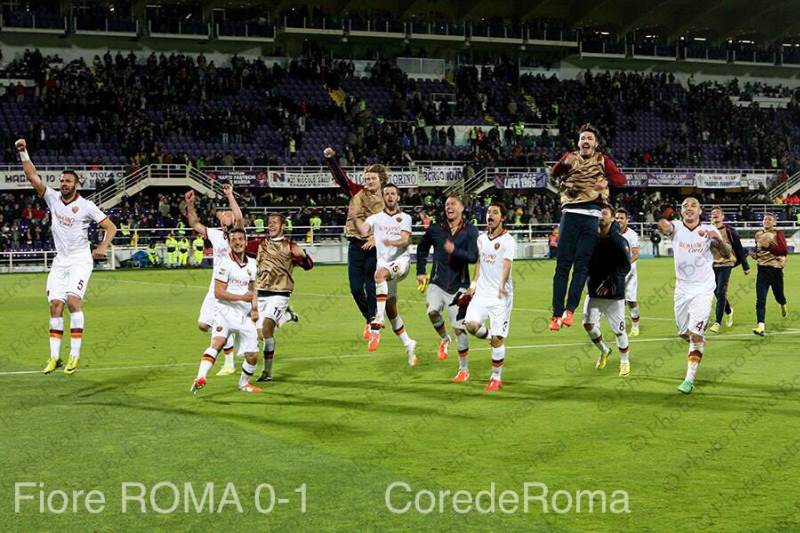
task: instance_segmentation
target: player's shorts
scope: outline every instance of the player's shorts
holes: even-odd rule
[[[248,313],[243,312],[226,305],[217,305],[212,328],[212,337],[223,337],[227,338],[230,334],[235,334],[238,342],[238,353],[242,354],[258,352],[258,336],[255,323],[251,319]]]
[[[376,270],[384,268],[389,272],[388,287],[388,297],[397,296],[397,283],[405,278],[409,271],[409,260],[407,256],[388,263],[378,260],[376,267]]]
[[[626,277],[625,292],[625,301],[630,302],[637,302],[638,290],[638,272],[633,271]]]
[[[209,289],[204,299],[198,318],[198,323],[209,325],[213,324],[214,317],[215,313],[216,299],[213,292]]]
[[[600,323],[601,315],[605,315],[610,326],[615,335],[619,335],[625,332],[624,300],[620,300],[601,298],[586,296],[583,313],[583,324],[590,324],[599,327]]]
[[[674,305],[675,318],[678,332],[681,336],[689,332],[699,335],[704,335],[707,326],[714,294],[714,290],[706,290],[694,291],[680,290],[676,288],[674,295],[675,300]]]
[[[464,322],[472,322],[483,324],[488,317],[490,323],[489,330],[490,336],[507,337],[510,326],[511,313],[513,306],[513,295],[509,294],[504,299],[500,300],[496,296],[492,297],[483,296],[476,294],[472,299],[467,309]]]
[[[427,309],[427,313],[436,312],[440,313],[446,308],[452,328],[464,330],[464,320],[458,318],[459,307],[456,305],[450,305],[456,297],[456,293],[451,294],[434,284],[430,284],[427,289],[426,293]]]
[[[59,300],[65,303],[68,295],[73,295],[83,300],[93,269],[93,262],[91,255],[74,257],[63,257],[58,253],[52,264],[47,280],[46,288],[48,301]]]
[[[277,324],[281,316],[285,311],[289,304],[289,297],[281,295],[269,295],[271,296],[258,297],[258,305],[259,317],[256,323],[256,328],[261,329],[266,318],[270,319]]]

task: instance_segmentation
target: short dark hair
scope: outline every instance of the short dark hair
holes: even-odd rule
[[[275,212],[271,212],[273,213],[268,213],[267,218],[267,220],[272,217],[277,217],[281,220],[281,224],[285,223],[286,217],[283,213]]]
[[[615,211],[616,214],[624,214],[626,218],[629,218],[630,216],[628,211],[624,208],[617,208]]]
[[[227,233],[228,233],[229,236],[234,234],[241,233],[246,240],[246,231],[242,228],[238,227],[234,227],[229,229]]]
[[[76,183],[80,184],[80,179],[76,171],[69,169],[67,169],[62,171],[62,175],[72,175]]]
[[[450,198],[456,199],[464,208],[466,205],[466,203],[463,197],[463,196],[456,194],[451,194],[446,197],[446,200]]]
[[[498,208],[501,212],[501,216],[503,219],[507,219],[507,209],[504,203],[499,201],[494,201],[488,206],[491,207],[493,206]]]
[[[599,144],[601,138],[600,134],[597,128],[590,123],[586,123],[580,126],[579,135],[585,132],[589,132],[593,133]]]
[[[397,189],[398,194],[400,193],[400,189],[399,188],[396,184],[390,182],[385,184],[382,187],[384,190],[388,188],[394,188],[396,191]]]
[[[721,206],[717,205],[714,205],[711,209],[711,211],[718,210],[722,211],[722,210]]]

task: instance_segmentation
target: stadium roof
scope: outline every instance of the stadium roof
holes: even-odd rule
[[[725,40],[731,38],[746,38],[767,44],[800,34],[800,0],[546,0],[414,0],[410,1],[392,0],[318,0],[313,3],[319,5],[325,12],[341,14],[350,11],[374,9],[387,10],[402,17],[417,14],[439,13],[456,19],[490,17],[505,17],[523,20],[541,18],[551,18],[569,21],[573,27],[582,28],[604,27],[622,33],[638,29],[651,31],[671,40],[687,34],[705,37],[711,40]],[[275,14],[291,8],[305,8],[309,3],[297,0],[207,0],[201,3],[207,7],[243,7],[264,6]]]

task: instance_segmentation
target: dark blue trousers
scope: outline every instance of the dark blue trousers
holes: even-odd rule
[[[376,267],[376,249],[362,250],[363,241],[351,238],[348,250],[348,273],[350,289],[354,300],[366,322],[373,320],[376,314],[376,291],[374,279]]]
[[[597,240],[598,224],[598,218],[593,216],[573,213],[563,213],[561,219],[559,227],[559,240],[557,252],[557,262],[553,282],[553,316],[561,316],[565,308],[565,296],[567,297],[566,308],[573,311],[578,308],[583,290],[586,283],[589,262]],[[568,278],[572,269],[572,280]],[[570,289],[567,294],[567,285]]]
[[[715,296],[717,301],[716,304],[716,323],[722,323],[723,313],[727,314],[731,314],[731,308],[727,298],[727,291],[733,267],[729,267],[723,266],[719,267],[715,266],[714,269],[716,280]]]
[[[782,305],[786,304],[786,299],[784,291],[783,269],[769,266],[758,265],[756,285],[757,299],[756,304],[757,322],[765,322],[766,301],[769,289],[772,288],[773,294],[778,304]]]

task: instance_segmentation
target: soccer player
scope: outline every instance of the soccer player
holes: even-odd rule
[[[374,163],[366,168],[364,174],[364,185],[357,184],[350,180],[335,160],[336,152],[328,146],[323,153],[325,162],[335,181],[350,198],[347,220],[345,226],[345,235],[349,242],[348,255],[348,275],[351,292],[354,300],[365,320],[363,339],[370,339],[370,324],[376,316],[376,304],[374,276],[377,262],[374,238],[370,235],[361,235],[356,227],[370,216],[381,212],[384,208],[381,188],[388,180],[387,168],[382,165]]]
[[[630,309],[631,323],[630,337],[635,337],[639,335],[640,331],[639,327],[640,313],[637,301],[638,285],[638,279],[637,264],[640,252],[640,247],[638,234],[629,226],[629,214],[625,208],[617,208],[615,215],[616,222],[619,226],[619,232],[623,238],[627,241],[630,253],[630,270],[625,279],[625,293],[624,298],[627,305]]]
[[[70,314],[70,357],[63,373],[70,375],[78,370],[84,325],[84,314],[82,310],[82,303],[93,268],[93,259],[102,259],[106,257],[108,247],[118,229],[103,212],[92,202],[80,196],[78,191],[79,183],[77,174],[70,170],[63,171],[60,180],[60,193],[44,184],[29,156],[25,139],[18,139],[15,144],[25,175],[38,195],[43,198],[51,213],[51,229],[57,253],[48,275],[46,287],[50,310],[49,333],[50,357],[43,371],[46,375],[63,366],[60,356],[61,342],[64,329],[63,311],[65,302]],[[95,222],[106,232],[102,241],[92,252],[88,237],[88,228],[91,222]]]
[[[193,394],[205,387],[208,372],[213,366],[219,351],[233,332],[237,335],[241,350],[245,355],[238,387],[242,391],[250,393],[260,393],[261,389],[250,384],[249,380],[256,370],[258,346],[256,323],[258,319],[258,302],[254,288],[257,269],[255,261],[245,255],[246,235],[243,229],[235,227],[228,231],[229,253],[223,258],[217,258],[214,270],[214,294],[216,301],[213,320],[211,344],[203,353],[198,373],[190,390]]]
[[[447,333],[442,313],[446,308],[458,347],[460,371],[467,372],[468,365],[469,343],[463,320],[466,307],[457,305],[470,285],[469,264],[477,263],[478,255],[477,245],[478,231],[474,225],[466,222],[463,217],[464,205],[461,197],[450,195],[445,202],[445,220],[441,223],[432,223],[426,231],[417,247],[417,279],[419,292],[426,292],[427,312],[432,325],[441,339],[439,344],[438,355],[439,360],[447,359],[451,338]],[[433,247],[433,265],[431,275],[426,275],[426,266],[431,247]]]
[[[665,236],[671,236],[675,265],[676,283],[674,293],[674,312],[679,335],[689,341],[687,371],[685,379],[678,388],[681,393],[688,394],[692,392],[697,371],[704,352],[706,330],[715,288],[715,278],[713,269],[714,253],[728,258],[732,252],[713,226],[701,223],[702,207],[696,198],[688,197],[682,202],[681,209],[682,221],[671,221],[667,219],[671,211],[669,207],[658,223],[658,228]]]
[[[786,318],[788,314],[786,298],[784,292],[784,285],[783,272],[788,252],[786,239],[783,231],[775,229],[775,216],[771,213],[766,213],[763,219],[763,228],[755,233],[756,248],[752,255],[757,261],[757,275],[756,284],[757,298],[756,303],[757,325],[753,330],[756,335],[765,336],[765,323],[766,301],[769,290],[771,287],[776,301],[780,306],[782,318]]]
[[[305,270],[313,269],[313,260],[300,245],[285,238],[286,221],[283,215],[274,212],[267,217],[267,237],[248,241],[247,252],[256,256],[256,261],[258,268],[256,283],[259,311],[259,320],[256,325],[260,336],[264,341],[263,351],[264,367],[258,382],[272,381],[272,368],[276,345],[274,336],[275,328],[290,320],[295,320],[289,308],[289,300],[294,288],[294,282],[292,274],[295,265],[299,265]]]
[[[590,338],[601,352],[596,364],[597,369],[605,368],[611,350],[602,337],[600,326],[600,316],[604,313],[615,336],[620,355],[619,376],[626,377],[630,374],[629,345],[625,324],[625,307],[624,302],[627,292],[627,282],[632,266],[632,261],[629,240],[622,235],[614,221],[613,210],[609,207],[603,207],[599,223],[598,239],[589,262],[589,274],[587,280],[587,294],[583,314],[583,326]],[[619,221],[619,209],[616,214]]]
[[[723,315],[727,315],[725,323],[726,327],[733,327],[733,311],[727,298],[727,291],[732,270],[741,263],[745,276],[751,272],[747,259],[747,254],[742,245],[738,234],[735,229],[726,225],[724,221],[724,213],[719,205],[711,209],[711,220],[724,242],[732,247],[733,254],[727,258],[715,257],[714,268],[716,283],[715,296],[717,300],[715,312],[715,321],[708,330],[713,333],[719,333]]]
[[[491,337],[492,371],[490,379],[485,388],[486,391],[496,391],[502,388],[502,368],[505,358],[505,350],[504,341],[508,334],[513,303],[512,263],[516,252],[516,242],[503,226],[508,216],[505,205],[499,202],[492,202],[487,210],[487,231],[479,235],[478,242],[479,261],[476,266],[473,280],[466,294],[471,297],[465,318],[466,330],[479,338]],[[469,370],[465,368],[460,370],[453,382],[465,382],[470,378]],[[490,323],[488,330],[484,323],[488,317]]]
[[[381,330],[384,326],[384,315],[388,314],[394,333],[398,336],[406,349],[409,365],[413,367],[417,364],[416,343],[407,333],[397,308],[397,284],[407,276],[409,269],[410,255],[408,248],[410,241],[412,225],[411,217],[399,209],[400,192],[396,185],[388,183],[383,188],[384,211],[370,216],[362,223],[358,223],[357,228],[361,235],[373,234],[377,253],[377,259],[374,277],[376,289],[376,315],[370,326],[369,351],[376,351],[380,342]],[[348,219],[353,214],[349,212]]]
[[[580,303],[582,290],[586,282],[588,263],[597,238],[598,222],[602,206],[609,197],[609,182],[616,187],[623,187],[627,180],[612,160],[601,153],[598,148],[600,140],[598,131],[589,123],[580,127],[577,151],[564,154],[551,170],[551,175],[560,179],[562,217],[559,226],[559,237],[556,268],[553,279],[553,314],[550,325],[551,331],[557,331],[563,326],[572,326],[574,311]],[[572,279],[568,278],[572,269]]]
[[[218,262],[226,259],[230,251],[228,236],[229,230],[235,228],[244,229],[244,219],[233,192],[232,184],[224,183],[222,187],[229,204],[230,210],[217,210],[216,215],[221,228],[209,228],[200,222],[195,206],[195,194],[192,190],[185,192],[185,199],[187,207],[186,214],[189,226],[197,233],[210,241],[212,248],[212,264],[215,269]],[[216,302],[215,291],[216,284],[213,275],[210,286],[202,304],[198,318],[198,328],[204,332],[208,332],[213,322]],[[221,376],[233,374],[235,370],[234,357],[234,337],[227,339],[223,347],[223,351],[225,359],[223,367],[217,374]]]

